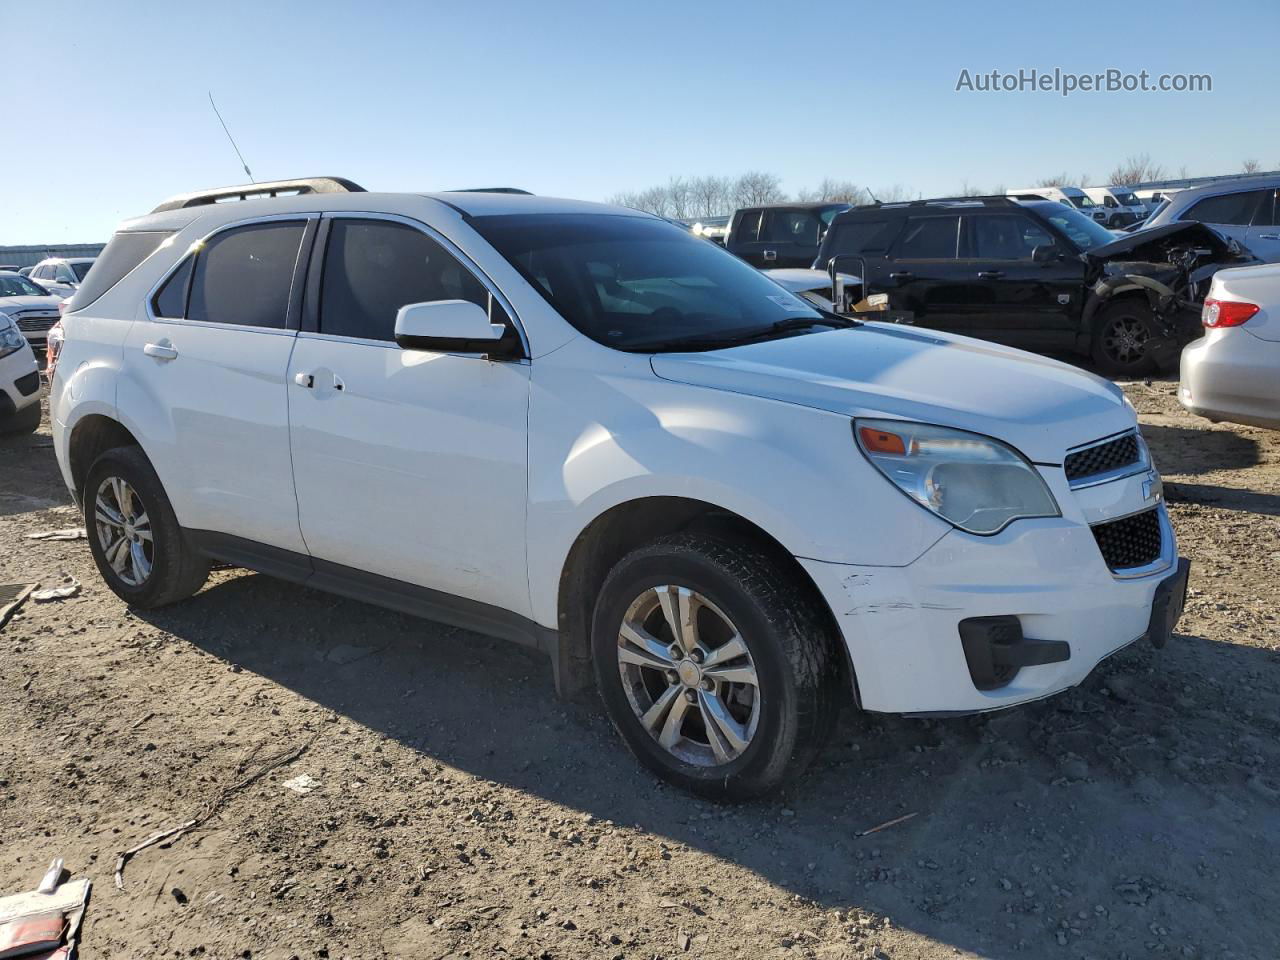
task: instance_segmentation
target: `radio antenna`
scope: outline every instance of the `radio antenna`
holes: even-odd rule
[[[257,183],[248,166],[213,99],[211,91],[209,91],[208,96],[212,107],[226,135],[237,155],[243,168],[251,183]]]

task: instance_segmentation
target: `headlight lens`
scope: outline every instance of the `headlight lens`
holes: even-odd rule
[[[5,357],[21,349],[26,343],[25,338],[7,314],[0,312],[0,357]]]
[[[974,534],[987,535],[997,533],[1017,518],[1056,517],[1061,514],[1051,493],[1034,467],[1012,448],[991,438],[959,430],[904,421],[857,419],[853,425],[858,444],[870,461],[907,496],[958,528]]]

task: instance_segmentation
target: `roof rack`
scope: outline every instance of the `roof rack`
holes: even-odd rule
[[[151,211],[155,213],[212,204],[222,201],[272,198],[281,194],[298,195],[319,193],[366,192],[364,188],[350,180],[339,177],[313,177],[223,187],[177,195],[166,200]]]
[[[978,204],[996,206],[1016,205],[1016,198],[1005,195],[983,195],[981,196],[968,196],[946,197],[906,201],[896,201],[878,202],[868,205],[872,207],[922,207],[932,205]]]
[[[489,193],[521,195],[534,196],[531,192],[521,188],[509,187],[488,187],[484,188],[459,188],[443,192],[466,192]]]

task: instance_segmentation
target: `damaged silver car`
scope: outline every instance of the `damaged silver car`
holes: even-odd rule
[[[1199,311],[1210,280],[1218,269],[1257,262],[1250,253],[1203,224],[1190,222],[1118,236],[1071,208],[1048,201],[1022,201],[1004,197],[969,197],[859,206],[835,217],[814,267],[831,275],[843,273],[863,278],[856,289],[842,280],[840,297],[826,279],[827,302],[858,304],[865,315],[982,338],[1034,351],[1084,354],[1106,373],[1130,377],[1176,367],[1181,347],[1199,334]]]

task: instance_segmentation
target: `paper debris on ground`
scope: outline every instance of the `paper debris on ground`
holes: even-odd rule
[[[25,535],[26,539],[41,540],[66,540],[87,539],[87,530],[83,527],[36,531]]]
[[[7,939],[20,950],[14,956],[24,955],[29,952],[21,949],[23,945],[43,944],[46,940],[38,939],[47,919],[51,930],[56,926],[57,932],[50,937],[53,953],[43,952],[38,955],[65,959],[75,955],[84,914],[90,893],[91,883],[88,878],[73,878],[56,887],[51,893],[33,891],[0,898],[0,947],[4,947]]]
[[[34,591],[30,595],[31,599],[37,602],[46,602],[63,599],[75,596],[80,592],[80,582],[73,577],[68,577],[66,582],[58,586]]]
[[[289,780],[284,781],[283,786],[296,793],[304,795],[309,793],[321,785],[319,781],[306,774],[303,774]]]
[[[0,629],[4,626],[13,614],[25,601],[38,584],[0,584]]]

